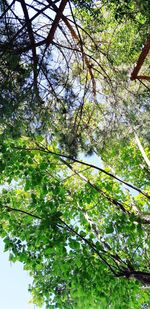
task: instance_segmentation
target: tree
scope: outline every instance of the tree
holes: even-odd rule
[[[105,1],[101,6],[92,2],[75,2],[78,9],[77,13],[71,9],[72,19],[68,18],[64,12],[65,0],[60,5],[50,1],[46,5],[37,3],[33,6],[23,1],[20,2],[22,14],[18,12],[13,1],[10,5],[3,0],[3,12],[1,20],[7,30],[0,44],[1,59],[17,57],[17,62],[12,58],[13,65],[19,74],[20,83],[17,87],[11,84],[1,87],[6,88],[4,97],[5,101],[2,114],[5,121],[5,131],[19,133],[17,128],[23,126],[22,130],[26,135],[37,134],[47,134],[56,135],[61,147],[72,155],[77,153],[81,149],[87,152],[98,151],[95,146],[100,139],[100,152],[117,130],[118,124],[120,132],[127,132],[130,125],[136,132],[140,127],[140,133],[148,138],[148,124],[147,120],[148,106],[148,98],[147,88],[140,83],[129,82],[129,74],[131,66],[137,61],[141,46],[147,38],[149,30],[148,17],[144,10],[139,11],[135,1],[129,1],[127,5],[120,2],[116,6],[115,1],[111,1],[111,6]],[[8,87],[11,101],[15,101],[12,112],[5,96],[8,92]],[[124,13],[117,18],[115,12],[121,7]],[[4,59],[3,64],[3,71],[8,71],[7,64]],[[13,68],[9,75],[15,77]],[[31,8],[33,17],[29,17]],[[8,30],[9,26],[12,30],[10,35]],[[131,7],[127,15],[127,7]],[[40,17],[41,23],[36,23]],[[13,23],[15,19],[15,28]],[[20,65],[20,74],[18,69]],[[146,71],[148,66],[147,62]]]
[[[4,239],[5,249],[10,251],[10,260],[14,261],[18,260],[24,263],[24,267],[32,274],[34,281],[32,289],[34,302],[41,303],[44,299],[48,307],[54,305],[67,307],[76,306],[80,308],[80,302],[88,307],[102,305],[114,308],[122,305],[127,308],[127,299],[123,301],[124,291],[128,289],[128,308],[147,302],[147,289],[143,289],[139,284],[149,285],[150,280],[149,267],[148,234],[150,221],[146,206],[149,196],[146,192],[147,184],[145,184],[145,191],[134,187],[137,194],[133,195],[132,185],[126,183],[125,187],[130,189],[123,189],[123,181],[111,174],[108,167],[104,170],[98,167],[93,174],[94,168],[85,163],[61,154],[55,145],[44,145],[44,141],[35,143],[29,139],[23,138],[14,142],[10,140],[3,144],[2,169],[2,183],[7,183],[11,185],[10,189],[3,189],[1,199],[1,235]],[[112,300],[108,299],[109,290],[114,289],[114,284],[120,290],[119,295],[114,292]],[[103,289],[100,294],[100,285]],[[135,303],[138,296],[138,304]]]
[[[0,235],[4,239],[5,249],[10,251],[10,261],[20,260],[33,277],[33,285],[30,289],[35,303],[39,304],[46,303],[47,308],[95,308],[139,308],[145,305],[149,306],[148,287],[150,282],[149,263],[149,226],[150,222],[149,207],[149,196],[148,123],[149,100],[148,83],[130,81],[132,67],[138,58],[143,41],[148,32],[148,15],[139,3],[132,0],[125,3],[121,1],[83,2],[51,1],[30,3],[19,0],[22,17],[16,7],[16,2],[2,1],[0,55],[1,53],[1,100],[2,104],[1,147],[1,193],[0,198],[1,208]],[[100,167],[88,163],[85,156],[95,153],[101,163]],[[71,18],[65,12],[66,4],[70,10]],[[149,63],[148,57],[144,69],[147,70]],[[84,160],[79,159],[84,153]]]

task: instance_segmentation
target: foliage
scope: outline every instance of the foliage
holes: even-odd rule
[[[48,8],[43,4],[38,4],[38,12],[33,4],[32,8],[34,12],[31,22],[31,27],[26,27],[27,20],[25,10],[30,10],[31,6],[22,3],[22,11],[24,23],[12,2],[10,10],[6,1],[4,1],[4,10],[2,22],[0,49],[2,65],[1,87],[2,91],[1,119],[4,124],[1,129],[5,133],[16,135],[25,134],[29,136],[33,134],[47,134],[53,136],[57,136],[57,140],[62,148],[69,153],[76,156],[81,149],[89,153],[95,152],[94,138],[99,139],[102,149],[107,141],[115,135],[116,127],[122,123],[121,131],[131,124],[137,130],[143,123],[147,123],[146,136],[148,136],[148,124],[145,120],[148,110],[148,105],[146,97],[146,88],[141,85],[129,82],[129,74],[131,66],[137,61],[140,49],[149,32],[144,11],[136,17],[138,21],[134,21],[130,16],[121,23],[115,17],[115,8],[105,4],[100,5],[92,1],[88,1],[89,8],[85,7],[87,2],[75,2],[78,8],[77,12],[71,11],[75,25],[65,16],[58,26],[51,16],[46,13],[50,9],[52,13],[58,11],[55,4]],[[53,40],[52,28],[56,28],[55,40]],[[45,23],[37,24],[38,17]],[[136,110],[133,118],[133,103]],[[49,35],[47,35],[47,24],[49,24]],[[15,16],[11,16],[13,8]],[[42,28],[42,39],[41,36],[41,26]],[[10,79],[6,79],[9,74]],[[15,17],[15,26],[13,22]],[[80,39],[81,43],[77,44]]]
[[[47,308],[55,306],[69,308],[75,307],[80,308],[85,304],[86,308],[101,306],[115,308],[122,306],[122,308],[139,308],[139,305],[148,302],[147,290],[142,288],[137,281],[124,279],[132,277],[145,284],[149,282],[149,261],[148,240],[149,218],[146,214],[148,210],[147,197],[140,193],[133,197],[133,192],[122,188],[122,184],[103,172],[92,172],[92,168],[81,171],[82,163],[72,163],[73,159],[63,159],[63,156],[55,156],[59,151],[55,145],[44,145],[44,141],[36,143],[29,139],[23,138],[14,142],[10,140],[2,144],[2,175],[1,184],[8,184],[8,188],[4,187],[1,194],[1,235],[4,239],[5,249],[10,251],[10,260],[15,262],[17,260],[23,262],[25,270],[29,270],[34,279],[32,290],[33,296],[33,301],[39,304],[45,301]],[[106,173],[109,173],[109,169],[105,168]]]
[[[130,81],[131,71],[139,56],[141,48],[149,33],[149,0],[142,3],[133,0],[125,1],[66,1],[28,2],[19,0],[20,12],[15,1],[9,2],[3,0],[1,6],[0,71],[0,118],[1,122],[0,131],[1,152],[0,159],[1,178],[0,183],[0,203],[1,207],[0,234],[5,244],[5,250],[10,252],[10,260],[22,262],[33,278],[33,284],[30,288],[34,303],[41,305],[45,303],[48,308],[142,308],[150,305],[149,296],[150,273],[149,238],[150,212],[149,177],[150,169],[148,157],[149,153],[149,87],[147,82]],[[148,56],[142,68],[143,73],[148,71],[149,61]],[[94,155],[96,159],[96,166],[89,163],[89,156]],[[137,142],[135,135],[140,140],[141,148]]]

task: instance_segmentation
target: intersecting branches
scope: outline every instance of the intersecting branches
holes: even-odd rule
[[[34,83],[34,87],[37,92],[38,84],[37,78],[47,49],[53,42],[55,34],[58,28],[62,31],[62,29],[60,25],[60,21],[63,20],[69,31],[71,35],[73,40],[75,40],[77,45],[80,45],[79,52],[81,53],[83,61],[85,61],[92,83],[93,93],[95,103],[96,101],[96,82],[94,76],[92,64],[85,52],[83,48],[83,44],[78,27],[75,21],[75,26],[78,32],[78,35],[74,28],[69,21],[67,17],[63,13],[68,0],[62,0],[58,8],[55,3],[59,1],[48,1],[48,5],[42,4],[37,0],[32,4],[27,4],[24,0],[20,0],[19,3],[21,4],[24,15],[24,21],[22,24],[22,18],[18,16],[18,20],[22,26],[14,32],[16,32],[10,40],[6,42],[1,42],[0,47],[1,52],[9,51],[10,46],[14,46],[13,47],[15,54],[29,53],[31,49],[32,53],[33,65]],[[45,20],[45,35],[41,41],[41,33],[40,27],[35,31],[34,29],[37,22],[42,16]],[[27,28],[29,39],[29,41],[19,43],[18,39],[22,34],[26,27]],[[12,5],[16,2],[12,2],[1,15],[1,19],[10,12]],[[43,56],[42,56],[40,63],[37,55],[37,51],[39,47],[44,48]],[[46,33],[49,26],[47,26],[46,19],[50,22],[50,29],[46,35]],[[32,16],[29,16],[29,7],[36,13],[32,13]],[[71,45],[70,38],[66,36],[66,38]],[[38,63],[39,62],[39,69],[37,69]],[[12,13],[16,15],[15,10]],[[54,18],[50,17],[55,14]],[[75,57],[75,49],[73,53]],[[59,47],[57,45],[57,50]]]

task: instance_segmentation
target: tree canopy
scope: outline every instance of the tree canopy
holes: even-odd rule
[[[117,308],[149,308],[150,262],[149,240],[150,220],[150,194],[149,190],[150,178],[149,143],[149,79],[132,77],[137,66],[141,76],[147,76],[150,62],[146,42],[149,44],[149,1],[140,2],[134,0],[124,1],[108,0],[94,1],[50,1],[1,0],[0,33],[0,142],[1,146],[0,161],[1,176],[0,183],[0,204],[1,208],[0,233],[5,245],[5,250],[9,252],[11,261],[21,261],[32,277],[34,282],[29,288],[32,295],[32,301],[40,307],[44,302],[47,308]],[[147,50],[140,68],[138,63],[142,49]]]

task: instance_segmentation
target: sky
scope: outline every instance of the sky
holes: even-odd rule
[[[10,263],[9,260],[9,255],[7,252],[3,252],[3,243],[1,239],[0,242],[0,308],[3,309],[34,309],[39,308],[33,304],[29,304],[29,301],[31,297],[28,291],[28,285],[31,281],[31,279],[26,271],[23,270],[23,266],[22,264],[18,262],[14,263]]]

